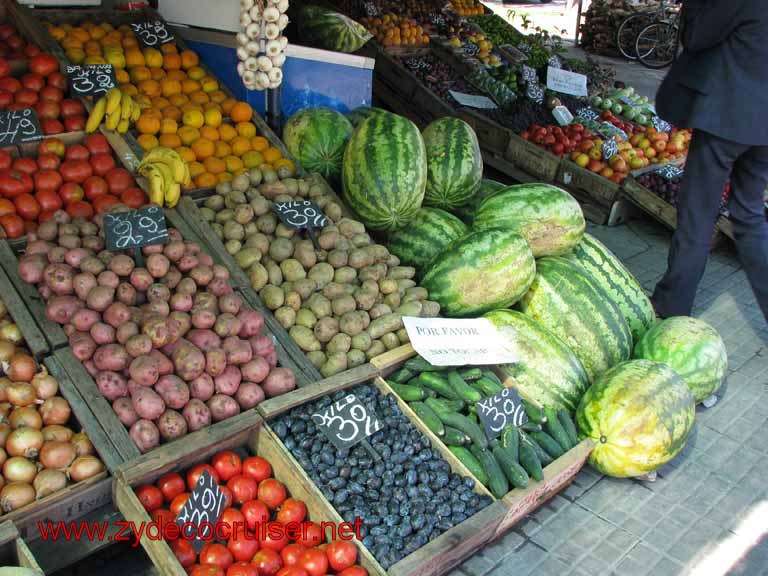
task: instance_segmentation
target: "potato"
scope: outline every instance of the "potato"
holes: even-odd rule
[[[338,224],[338,228],[341,234],[348,238],[352,238],[356,235],[365,233],[365,229],[364,225],[360,222],[347,218],[343,218]]]
[[[111,370],[117,372],[121,371],[127,368],[132,359],[123,346],[119,344],[109,344],[98,347],[93,356],[94,363],[99,370]]]
[[[402,328],[395,333],[397,335],[398,339],[401,344],[405,344],[409,342],[409,337],[406,329]]]
[[[146,453],[159,445],[160,436],[159,431],[152,421],[145,419],[139,419],[130,427],[129,434],[131,438],[138,448],[141,453]]]
[[[303,326],[294,325],[289,330],[289,334],[301,349],[305,352],[317,351],[321,349],[320,341],[315,336],[313,331]]]
[[[152,350],[152,341],[149,336],[142,334],[136,334],[129,337],[125,343],[125,347],[129,355],[134,358],[149,354]]]
[[[238,336],[242,338],[249,338],[258,335],[262,330],[264,323],[264,317],[257,311],[252,309],[244,308],[237,314],[237,319],[241,322],[241,327]]]
[[[127,382],[123,376],[113,371],[102,371],[97,374],[95,379],[100,393],[108,400],[112,402],[119,398],[128,396]]]
[[[296,243],[294,247],[293,258],[302,266],[303,270],[311,269],[317,262],[317,254],[311,241],[307,240],[301,240]]]
[[[184,408],[182,413],[188,425],[189,432],[193,432],[205,428],[211,424],[211,413],[207,405],[201,400],[197,398],[192,398]]]
[[[175,266],[171,266],[168,272],[160,281],[163,285],[167,286],[170,290],[174,290],[182,279],[182,274]]]
[[[93,256],[92,252],[83,248],[77,248],[72,250],[67,251],[64,257],[64,262],[71,267],[78,268],[80,263],[87,257]],[[26,252],[29,253],[29,244]]]
[[[219,315],[213,328],[217,335],[223,338],[230,336],[236,336],[240,331],[242,327],[241,321],[235,316],[229,313],[224,313]]]
[[[389,278],[381,278],[378,282],[379,290],[381,293],[386,295],[395,292],[397,292],[398,288],[396,280]]]
[[[176,264],[179,270],[183,273],[187,273],[196,268],[200,265],[199,259],[194,255],[187,253],[180,258]]]
[[[68,249],[62,246],[53,246],[49,251],[47,255],[47,261],[52,264],[57,263],[65,263],[65,259],[66,255],[69,251]]]
[[[198,329],[207,329],[212,328],[215,324],[217,319],[216,315],[212,310],[202,309],[200,310],[194,311],[191,317],[191,321],[193,326]]]
[[[108,268],[117,275],[123,277],[129,276],[135,267],[135,262],[130,256],[122,254],[117,254],[110,260]]]
[[[154,315],[146,315],[144,318],[142,328],[142,333],[150,337],[154,348],[161,348],[171,342],[171,335],[165,316],[152,314]]]
[[[48,286],[53,293],[59,295],[67,295],[74,292],[73,281],[74,271],[72,267],[64,263],[57,263],[46,266],[43,272],[43,278],[46,286]]]
[[[289,258],[282,261],[280,264],[281,271],[285,280],[289,282],[294,282],[306,278],[307,275],[305,269],[299,261],[292,258]]]
[[[370,348],[366,352],[366,358],[369,360],[382,354],[386,352],[386,348],[383,343],[379,340],[374,340]]]
[[[325,377],[330,377],[347,369],[347,358],[346,353],[340,352],[338,353],[332,353],[328,354],[326,363],[320,367],[320,373]]]
[[[357,278],[357,271],[353,268],[349,266],[345,266],[335,270],[333,278],[334,281],[341,284],[349,284],[355,282]]]
[[[258,384],[251,382],[243,382],[238,389],[235,398],[242,410],[247,410],[253,408],[265,399],[265,392]]]
[[[131,398],[134,409],[139,416],[148,420],[156,420],[165,410],[165,403],[159,394],[158,394],[150,387],[139,387],[133,393]]]
[[[348,258],[348,265],[357,270],[361,270],[374,264],[374,257],[365,249],[358,248],[351,251]]]
[[[198,399],[206,402],[214,393],[214,381],[210,374],[204,373],[198,377],[190,381],[189,386],[190,394],[193,399]]]
[[[283,306],[285,299],[285,294],[282,288],[269,284],[261,288],[263,289],[258,293],[262,301],[267,308],[271,310],[276,310],[282,306]]]
[[[399,307],[401,303],[401,299],[399,291],[394,292],[389,294],[383,299],[383,303],[391,309],[395,309]]]
[[[357,234],[350,239],[353,246],[357,248],[366,247],[372,243],[371,237],[366,233],[361,234]]]
[[[192,309],[193,303],[193,299],[191,295],[179,293],[175,293],[170,299],[170,306],[171,310],[183,312],[188,312]]]
[[[188,272],[188,275],[194,280],[198,287],[206,287],[214,278],[212,269],[210,266],[198,265]]]
[[[381,337],[381,341],[384,345],[387,350],[391,350],[400,346],[400,341],[396,333],[392,332],[386,334]]]
[[[145,292],[154,281],[153,276],[144,268],[134,268],[129,275],[131,285],[138,291]]]
[[[316,282],[317,287],[321,289],[330,282],[334,280],[334,276],[335,272],[333,267],[326,262],[319,262],[309,270],[308,277]]]
[[[331,303],[329,299],[318,293],[314,293],[307,302],[307,306],[315,315],[319,319],[330,316],[332,312]]]
[[[102,322],[98,322],[91,326],[89,333],[97,345],[109,344],[115,341],[115,329],[110,325]]]
[[[230,273],[228,269],[224,266],[219,264],[214,264],[212,267],[214,275],[214,278],[219,278],[225,280],[230,280]]]
[[[260,263],[254,263],[248,271],[249,280],[253,289],[258,292],[266,285],[269,280],[268,270]]]
[[[440,312],[440,305],[438,302],[426,300],[422,304],[422,317],[426,317],[429,318],[438,316]]]
[[[351,337],[344,333],[337,333],[326,346],[326,352],[330,354],[337,353],[344,353],[348,352],[351,346]]]
[[[275,346],[273,336],[264,335],[260,335],[250,338],[249,340],[254,356],[260,356],[266,358],[275,352]]]
[[[130,398],[126,397],[119,397],[112,402],[112,407],[118,418],[126,427],[130,428],[139,418],[134,409]]]
[[[202,351],[190,342],[185,340],[181,340],[181,345],[172,353],[172,359],[176,374],[187,382],[201,375],[205,368],[205,356]]]
[[[214,378],[215,393],[224,394],[228,396],[234,396],[242,380],[241,372],[238,367],[232,365],[228,365],[223,372]]]
[[[393,266],[389,271],[387,277],[393,279],[397,280],[402,279],[413,279],[415,276],[415,268],[408,266]]]
[[[126,305],[131,306],[137,304],[137,297],[136,289],[130,284],[125,282],[121,282],[118,286],[116,290],[116,297],[118,301]]]
[[[206,367],[205,369],[206,373],[212,376],[218,376],[224,371],[227,366],[227,353],[221,348],[211,348],[205,351],[206,361]],[[252,350],[248,344],[251,354],[252,356]]]
[[[334,231],[328,231],[328,227],[326,227],[318,238],[318,243],[323,250],[332,251],[337,247],[339,236],[338,232]]]
[[[326,362],[326,355],[321,351],[313,351],[306,354],[309,361],[318,369]]]
[[[347,285],[343,285],[335,282],[331,282],[326,284],[322,292],[323,296],[324,296],[330,300],[335,300],[333,299],[339,298],[348,294],[346,289]]]
[[[270,204],[267,199],[260,195],[259,195],[251,199],[250,204],[254,211],[254,215],[261,216],[268,213],[270,209]]]
[[[201,351],[206,352],[213,349],[219,348],[221,345],[221,338],[216,333],[211,330],[193,329],[187,335],[187,339],[193,344],[198,347]]]
[[[288,392],[295,389],[296,383],[293,372],[287,368],[274,368],[261,385],[267,397],[270,398]]]
[[[361,351],[356,349],[351,349],[347,354],[347,369],[351,369],[361,365],[366,362],[366,357],[365,353]]]
[[[161,396],[167,407],[175,409],[183,409],[190,399],[190,390],[186,383],[178,377],[174,375],[165,375],[157,381],[153,389]]]
[[[268,253],[270,258],[275,262],[280,263],[292,256],[294,249],[293,243],[287,238],[282,238],[278,237],[271,242]]]
[[[355,297],[356,307],[361,310],[370,310],[374,306],[379,295],[377,291],[372,291],[365,289],[360,289],[355,291]]]
[[[32,254],[23,256],[20,260],[18,269],[21,279],[25,282],[31,284],[37,284],[41,282],[43,277],[43,272],[48,261],[44,254]]]
[[[75,357],[82,362],[90,359],[98,347],[89,334],[79,332],[69,338],[69,343],[72,349],[72,352]]]
[[[315,281],[307,278],[308,279],[301,279],[293,283],[293,290],[298,293],[302,300],[302,301],[306,301],[315,291],[317,287]]]
[[[80,270],[84,272],[90,272],[96,276],[106,269],[104,262],[98,258],[93,256],[89,256],[80,262]]]
[[[241,297],[235,293],[230,293],[224,295],[219,298],[219,308],[222,313],[227,313],[237,315],[240,311],[243,302]]]
[[[384,303],[378,303],[371,308],[368,312],[371,319],[375,319],[386,314],[392,313],[392,309]]]
[[[168,272],[170,265],[170,261],[163,253],[156,253],[149,256],[146,261],[146,268],[152,277],[156,279],[164,277]],[[160,246],[161,250],[162,246]]]
[[[97,252],[102,251],[105,245],[104,238],[97,236],[87,236],[82,239],[82,247],[93,252]],[[110,260],[105,261],[103,258],[102,260],[106,265]]]
[[[118,276],[113,272],[109,270],[105,270],[98,275],[97,280],[98,285],[103,286],[107,286],[115,289],[120,285],[120,280]]]
[[[328,343],[339,331],[339,320],[332,317],[327,317],[319,320],[315,325],[314,330],[314,334],[317,340],[322,343]]]
[[[131,311],[123,302],[112,302],[104,311],[103,317],[105,322],[114,328],[118,328],[131,320]]]
[[[422,313],[423,305],[421,301],[412,301],[401,304],[395,311],[395,312],[403,316],[411,316],[420,317]]]
[[[293,308],[284,306],[279,308],[274,312],[274,316],[284,329],[288,329],[295,324],[296,317],[296,313]]]
[[[268,235],[273,234],[276,228],[277,224],[277,218],[273,213],[268,212],[259,216],[256,220],[257,227],[259,231],[263,233]]]
[[[364,323],[361,316],[354,312],[347,312],[341,316],[338,324],[341,331],[351,337],[357,336],[359,334],[365,329]]]
[[[138,384],[142,386],[154,386],[160,377],[158,366],[154,358],[146,354],[135,357],[131,362],[129,368],[130,378]]]
[[[246,238],[245,246],[248,248],[257,249],[260,254],[259,258],[268,253],[269,249],[270,241],[269,237],[264,234],[258,232]]]
[[[222,348],[226,353],[227,359],[227,363],[233,365],[240,365],[251,361],[253,354],[251,347],[248,341],[235,336],[230,336],[223,341]]]
[[[372,342],[370,335],[366,332],[361,332],[351,338],[351,348],[364,352],[368,350],[371,346]]]
[[[206,402],[210,412],[213,423],[224,420],[234,416],[240,413],[240,407],[236,400],[229,396],[221,394],[216,394]]]
[[[52,219],[45,222],[41,223],[37,230],[37,235],[41,240],[46,241],[52,241],[56,239],[58,235],[58,223]]]
[[[167,317],[170,313],[170,306],[168,302],[160,300],[156,300],[147,303],[142,306],[142,312],[147,316],[158,316]]]
[[[171,293],[168,287],[161,283],[152,283],[146,291],[146,295],[149,302],[162,301],[169,301],[171,297]]]
[[[96,311],[85,308],[81,308],[72,316],[72,323],[77,330],[83,332],[89,332],[92,327],[100,321],[101,315]]]
[[[174,410],[166,410],[160,417],[158,421],[158,426],[159,432],[162,438],[167,441],[172,441],[186,435],[188,428],[187,423],[183,416],[178,412]]]
[[[295,323],[302,326],[312,329],[316,323],[317,319],[312,311],[305,308],[301,308],[296,314],[296,318]]]
[[[147,256],[154,254],[162,254],[163,249],[163,245],[157,244],[150,245],[146,245],[142,247],[142,253]],[[169,240],[174,240],[170,236],[170,230],[169,233]]]
[[[269,283],[278,286],[282,285],[284,281],[282,271],[277,263],[270,259],[264,258],[262,261],[267,271],[268,275]]]

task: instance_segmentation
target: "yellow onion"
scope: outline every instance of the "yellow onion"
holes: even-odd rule
[[[44,368],[43,370],[34,376],[31,382],[32,386],[34,387],[38,398],[42,400],[45,400],[56,395],[58,391],[58,383],[54,377],[49,374]]]
[[[6,340],[0,340],[0,362],[5,363],[9,362],[11,358],[17,352],[17,348],[13,343]]]
[[[45,400],[39,409],[40,414],[45,425],[52,425],[57,424],[62,425],[68,422],[71,414],[71,409],[67,400],[61,397],[55,396]]]
[[[92,477],[100,473],[105,470],[103,463],[96,457],[92,455],[84,455],[75,459],[68,471],[70,479],[74,482],[79,482]]]
[[[31,483],[34,479],[37,473],[37,468],[34,462],[22,457],[15,456],[7,459],[3,466],[2,472],[7,482],[24,482]]]
[[[8,401],[7,388],[12,384],[11,380],[6,377],[0,377],[0,402],[4,402]],[[0,342],[0,347],[2,347],[3,342]]]
[[[11,482],[3,487],[0,491],[0,509],[7,513],[18,509],[34,501],[35,499],[35,490],[31,484],[23,482]]]
[[[15,429],[26,427],[33,428],[39,430],[43,428],[43,416],[32,405],[14,408],[8,417],[8,421],[11,427]]]
[[[8,457],[6,452],[4,448],[0,447],[0,468],[4,464]]]
[[[52,441],[44,443],[39,452],[38,459],[40,463],[45,468],[62,469],[68,467],[76,457],[75,447],[69,442]]]
[[[42,432],[33,428],[23,427],[15,430],[10,434],[5,444],[5,448],[10,456],[21,456],[32,459],[36,457],[44,443]]]
[[[0,423],[0,446],[5,446],[5,442],[12,431],[12,429],[10,425],[6,423]]]
[[[51,425],[43,428],[42,431],[44,442],[57,441],[69,442],[73,440],[74,432],[70,428],[59,425]]]
[[[36,498],[40,499],[65,488],[68,482],[66,474],[63,471],[51,469],[44,469],[38,473],[34,480],[33,484],[36,494]]]
[[[0,326],[0,339],[10,342],[14,344],[20,344],[24,339],[22,334],[19,328],[15,323],[10,322]]]
[[[81,456],[90,455],[94,454],[95,450],[93,445],[89,438],[84,432],[80,432],[74,436],[71,440],[71,442],[75,449],[77,456]]]
[[[9,359],[9,368],[7,372],[9,378],[14,382],[30,382],[34,376],[37,370],[37,366],[35,360],[28,354],[21,352],[17,352]]]
[[[7,388],[8,401],[15,406],[27,406],[35,403],[36,399],[36,393],[34,387],[27,382],[19,381],[14,381]]]
[[[11,412],[12,406],[9,402],[0,402],[0,422],[6,422],[9,414]]]

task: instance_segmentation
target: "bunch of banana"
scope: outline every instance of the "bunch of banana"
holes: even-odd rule
[[[138,172],[148,179],[150,191],[150,201],[160,206],[174,207],[180,198],[182,185],[189,187],[192,183],[188,165],[175,150],[165,147],[157,147],[145,153],[143,158],[138,167]]]
[[[104,119],[107,130],[114,130],[122,134],[127,132],[131,123],[137,121],[143,107],[128,94],[124,93],[118,88],[114,87],[103,96],[97,100],[90,114],[86,124],[86,131],[90,133],[96,131]]]

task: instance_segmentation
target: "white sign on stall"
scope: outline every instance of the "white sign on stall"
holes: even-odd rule
[[[587,83],[587,76],[550,66],[547,69],[547,88],[551,90],[571,95],[584,97],[588,96]]]

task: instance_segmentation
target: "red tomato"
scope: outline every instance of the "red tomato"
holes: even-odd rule
[[[39,47],[37,45],[33,44],[28,44],[24,49],[24,53],[28,58],[40,53],[41,51]]]
[[[243,463],[242,473],[253,478],[258,482],[260,482],[265,479],[271,477],[272,473],[272,468],[269,462],[263,458],[257,456],[253,456],[246,459]]]
[[[83,115],[86,113],[85,107],[79,100],[69,99],[61,99],[61,113],[63,118],[67,118],[72,116]]]
[[[93,206],[96,212],[100,214],[107,212],[115,205],[119,203],[119,198],[109,194],[97,197],[93,201]]]
[[[90,163],[86,160],[67,160],[60,165],[60,172],[65,182],[75,182],[81,184],[85,182],[93,173]]]
[[[307,549],[301,556],[299,560],[299,566],[307,571],[310,576],[324,576],[328,570],[328,560],[326,556],[322,551],[315,549]]]
[[[357,557],[357,547],[350,541],[346,540],[337,540],[330,543],[326,546],[325,551],[327,557],[331,568],[336,571],[341,571],[354,565]]]
[[[60,158],[54,154],[46,153],[44,154],[39,154],[37,158],[37,163],[40,169],[45,170],[57,170],[61,162]]]
[[[302,523],[302,532],[299,539],[295,540],[309,548],[310,547],[316,546],[322,543],[322,532],[319,524],[310,521]]]
[[[65,157],[66,150],[66,146],[62,140],[58,138],[45,138],[40,144],[38,148],[38,155],[48,153],[54,154],[61,158]]]
[[[10,66],[8,62],[4,59],[0,59],[0,78],[8,76],[10,73]]]
[[[13,161],[12,169],[26,174],[32,176],[39,169],[35,159],[26,157],[27,158],[19,158]]]
[[[90,161],[94,174],[100,176],[104,176],[117,166],[111,153],[96,153],[91,156]]]
[[[301,501],[291,498],[289,498],[284,501],[277,514],[276,520],[285,524],[292,522],[303,522],[305,519],[307,511],[306,505]]]
[[[9,91],[4,89],[0,89],[0,108],[5,109],[13,103],[13,93]]]
[[[193,567],[189,572],[189,576],[225,576],[226,573],[225,570],[218,566],[210,564],[201,564]]]
[[[277,480],[272,478],[268,478],[259,482],[258,489],[259,499],[265,503],[272,510],[276,509],[286,500],[286,491],[284,486]]]
[[[14,94],[19,91],[22,87],[21,82],[15,77],[8,76],[6,77],[0,78],[0,89],[5,90]]]
[[[32,178],[28,174],[15,170],[5,170],[0,172],[0,194],[8,198],[14,198],[19,195],[31,193],[34,186]]]
[[[106,154],[111,154],[111,148],[109,145],[108,141],[104,135],[99,133],[95,133],[88,136],[85,141],[84,144],[92,154],[97,154],[101,153]]]
[[[35,190],[39,192],[46,191],[51,191],[55,192],[60,188],[64,181],[58,171],[47,169],[40,169],[34,176],[34,184]]]
[[[69,146],[66,151],[65,156],[65,160],[88,160],[90,157],[90,153],[88,149],[83,145],[79,144],[75,144]]]
[[[5,150],[0,149],[0,170],[5,170],[10,169],[13,162],[12,156]]]
[[[160,524],[167,524],[175,521],[175,516],[168,509],[160,508],[151,512],[150,517],[151,515],[152,520]]]
[[[132,208],[139,208],[147,203],[147,198],[145,193],[139,187],[132,187],[121,194],[120,198],[121,202]]]
[[[204,546],[200,553],[199,558],[201,564],[209,564],[219,566],[225,571],[233,562],[233,555],[224,545],[216,543],[209,543]]]
[[[251,500],[244,503],[241,507],[241,511],[245,518],[247,527],[251,530],[255,530],[257,524],[261,524],[270,520],[270,513],[268,507],[264,503],[259,500]]]
[[[94,216],[94,210],[92,205],[84,201],[77,201],[66,204],[66,212],[73,218],[80,217],[89,220]]]
[[[163,496],[160,490],[155,485],[144,485],[135,490],[136,495],[143,506],[149,513],[161,507],[163,503]]]
[[[51,191],[44,191],[42,192],[36,192],[34,196],[40,206],[41,212],[45,212],[54,211],[62,208],[63,203],[58,193]]]
[[[252,564],[257,567],[259,576],[274,576],[282,567],[282,560],[279,554],[273,550],[269,549],[261,549],[253,556]]]
[[[63,91],[67,91],[67,77],[59,71],[55,71],[47,77],[47,81],[48,85],[58,88]]]
[[[94,200],[99,197],[106,195],[108,192],[108,186],[106,180],[98,176],[93,175],[84,181],[83,185],[83,189],[85,193],[85,197],[90,200]]]
[[[341,572],[339,572],[337,576],[368,576],[368,573],[366,569],[362,567],[356,565],[346,569]]]
[[[81,131],[85,129],[86,125],[86,119],[84,115],[77,115],[64,118],[64,131],[67,132]]]
[[[178,517],[181,510],[189,497],[190,493],[188,492],[184,492],[174,497],[170,503],[170,509],[174,516],[174,517]]]
[[[41,126],[45,135],[51,135],[60,134],[64,132],[64,126],[59,120],[53,119],[42,119],[41,122]]]
[[[10,200],[3,197],[0,201],[0,216],[3,216],[7,214],[16,214],[16,209],[14,203]]]
[[[14,32],[13,34],[6,38],[6,42],[10,48],[15,52],[13,53],[18,53],[20,49],[24,46],[25,42],[18,34]]]
[[[235,562],[227,571],[225,576],[259,576],[258,568],[249,562]]]
[[[84,197],[84,190],[79,184],[72,182],[65,182],[58,191],[58,193],[64,203],[67,204],[82,200]]]
[[[29,62],[29,68],[32,72],[46,77],[59,70],[59,65],[57,59],[52,55],[44,53],[40,53],[31,58]]]
[[[28,234],[37,232],[38,227],[38,223],[35,221],[24,220],[24,234]]]
[[[216,524],[225,525],[220,528],[218,528],[216,534],[221,536],[225,539],[233,538],[233,530],[237,530],[239,528],[245,531],[245,518],[241,511],[234,508],[228,508],[223,511]]]
[[[279,552],[287,546],[289,542],[287,535],[285,533],[285,526],[278,522],[269,522],[263,532],[264,539],[260,540],[260,546],[263,548],[268,548]]]
[[[163,475],[157,480],[156,484],[163,495],[166,502],[170,502],[177,496],[185,491],[185,484],[183,478],[177,473],[168,473]]]
[[[57,88],[58,87],[48,85],[44,87],[40,90],[40,98],[43,100],[49,100],[53,101],[57,103],[61,103],[63,99],[64,93],[61,89]]]
[[[197,557],[195,550],[190,541],[180,538],[171,543],[171,548],[180,564],[184,567],[187,568],[195,564]]]
[[[250,500],[255,500],[259,492],[259,487],[257,483],[254,479],[241,474],[231,477],[227,483],[227,487],[232,490],[234,502],[236,504],[242,504]]]
[[[203,471],[207,470],[217,484],[221,482],[217,471],[211,466],[207,464],[198,464],[187,472],[187,487],[191,492],[196,486],[199,478]]]
[[[285,567],[280,570],[275,576],[309,576],[308,572],[302,568],[297,566],[293,566],[291,567]]]
[[[33,195],[29,194],[24,194],[17,196],[14,200],[17,214],[25,220],[30,221],[36,220],[41,211],[40,205]]]
[[[241,474],[242,464],[241,458],[234,452],[230,450],[226,450],[216,454],[212,460],[212,464],[219,474],[222,481],[226,482],[233,477]]]
[[[56,214],[57,210],[46,210],[48,211],[43,211],[38,218],[38,222],[43,223],[53,218]]]
[[[37,91],[27,88],[22,88],[15,92],[14,101],[17,104],[25,108],[29,108],[34,106],[38,101],[39,99]]]
[[[43,98],[42,90],[45,86],[45,79],[41,76],[37,74],[33,73],[27,73],[21,77],[21,82],[23,87],[32,91],[40,93],[38,97]]]
[[[302,544],[292,543],[283,548],[280,553],[285,566],[297,566],[301,556],[308,548]]]
[[[253,534],[247,534],[243,525],[233,535],[228,542],[227,547],[236,561],[246,561],[250,562],[260,547],[258,541]]]
[[[134,185],[134,180],[132,175],[126,170],[122,168],[114,168],[106,174],[106,179],[109,185],[109,188],[111,193],[118,196],[126,190]]]
[[[220,485],[219,487],[225,500],[225,509],[231,507],[233,504],[233,498],[232,491],[224,485]]]

